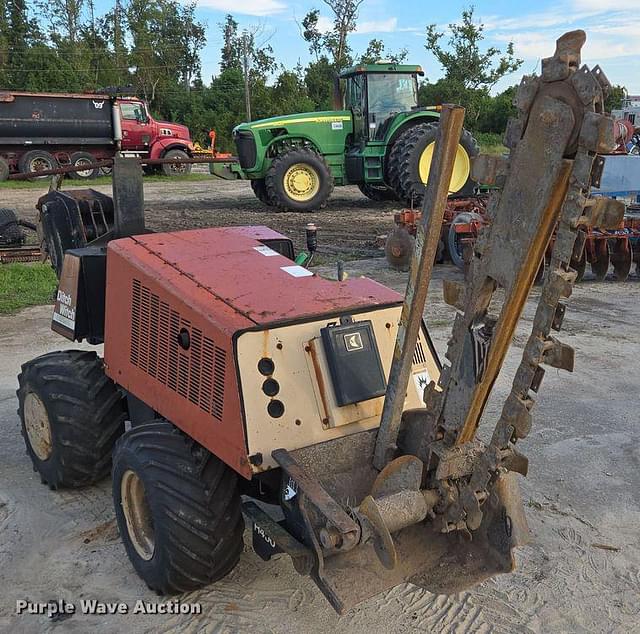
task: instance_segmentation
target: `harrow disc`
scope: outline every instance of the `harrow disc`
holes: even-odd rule
[[[612,249],[611,261],[614,269],[614,277],[616,281],[624,281],[628,278],[633,260],[633,252],[631,244],[627,236],[610,240]]]
[[[577,275],[576,278],[576,283],[582,280],[585,272],[586,266],[586,249],[583,249],[582,254],[580,260],[572,257],[570,264],[571,268],[576,271]]]
[[[604,239],[593,239],[593,255],[594,259],[590,262],[591,270],[599,283],[605,279],[609,269],[610,261],[610,252],[608,240]]]

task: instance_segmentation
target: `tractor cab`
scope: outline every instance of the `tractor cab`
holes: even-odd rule
[[[408,113],[418,108],[418,76],[424,76],[421,66],[384,63],[362,64],[348,69],[340,74],[340,79],[345,80],[344,101],[345,108],[353,113],[354,143],[360,143],[370,141],[383,141],[391,124],[400,113]]]

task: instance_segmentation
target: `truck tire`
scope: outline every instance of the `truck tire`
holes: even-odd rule
[[[20,173],[35,173],[46,170],[55,169],[60,166],[54,156],[48,152],[41,150],[31,150],[33,151],[26,152],[20,159],[18,163]],[[47,176],[38,177],[34,175],[33,179],[42,178],[46,178]]]
[[[387,179],[400,199],[410,206],[421,206],[435,145],[438,123],[422,123],[414,126],[402,134],[395,143],[392,148],[387,165]],[[467,130],[463,130],[458,148],[450,192],[465,195],[472,194],[476,184],[470,177],[471,159],[479,153],[478,144]]]
[[[0,182],[8,180],[10,173],[10,169],[9,164],[6,159],[0,157]]]
[[[384,185],[376,185],[366,183],[358,185],[361,193],[371,200],[376,202],[395,201],[399,200],[394,190]]]
[[[329,168],[323,157],[311,149],[302,148],[290,150],[277,156],[273,161],[266,175],[265,181],[269,197],[273,204],[283,211],[305,212],[318,210],[325,207],[334,187],[333,179]]]
[[[70,350],[45,354],[23,365],[17,393],[23,437],[35,471],[39,472],[42,481],[52,489],[86,486],[109,475],[112,450],[116,440],[124,431],[125,412],[122,395],[114,383],[105,375],[103,361],[93,352]]]
[[[268,206],[273,206],[274,204],[271,200],[268,193],[265,182],[265,179],[251,179],[250,181],[252,189],[256,197],[264,204]]]
[[[7,208],[0,208],[0,245],[6,246],[19,245],[25,243],[25,236],[24,232],[18,223],[18,221],[15,210]]]
[[[70,157],[70,165],[77,166],[85,166],[97,162],[97,159],[91,154],[87,152],[75,152]],[[77,180],[87,180],[96,178],[99,174],[101,168],[90,168],[88,169],[84,169],[69,173],[70,178]]]
[[[164,175],[169,176],[180,176],[188,174],[191,172],[191,164],[185,163],[166,163],[161,165]],[[188,159],[189,155],[185,151],[178,149],[173,149],[165,153],[163,157],[165,159]]]
[[[220,460],[166,420],[156,420],[133,428],[118,440],[114,456],[112,486],[117,525],[128,555],[136,571],[152,590],[162,594],[171,594],[195,590],[221,579],[236,566],[243,548],[244,523],[236,473]]]

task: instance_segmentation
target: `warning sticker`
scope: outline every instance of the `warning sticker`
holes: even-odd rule
[[[269,247],[264,245],[260,246],[253,247],[254,249],[255,250],[263,255],[268,257],[280,255],[280,254]]]
[[[297,265],[290,266],[280,267],[283,271],[294,277],[304,277],[313,276],[313,273],[307,269],[301,266]]]
[[[414,383],[418,397],[422,403],[423,400],[424,390],[430,382],[430,378],[427,369],[414,373],[413,376]]]

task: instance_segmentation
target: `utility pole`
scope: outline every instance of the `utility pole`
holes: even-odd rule
[[[248,123],[252,120],[251,111],[250,83],[249,78],[250,63],[249,54],[249,34],[245,31],[242,36],[242,45],[243,67],[245,101],[246,118]]]
[[[114,48],[115,60],[117,83],[119,83],[121,75],[120,72],[120,54],[119,56],[121,39],[121,5],[120,0],[115,0],[114,15]]]

